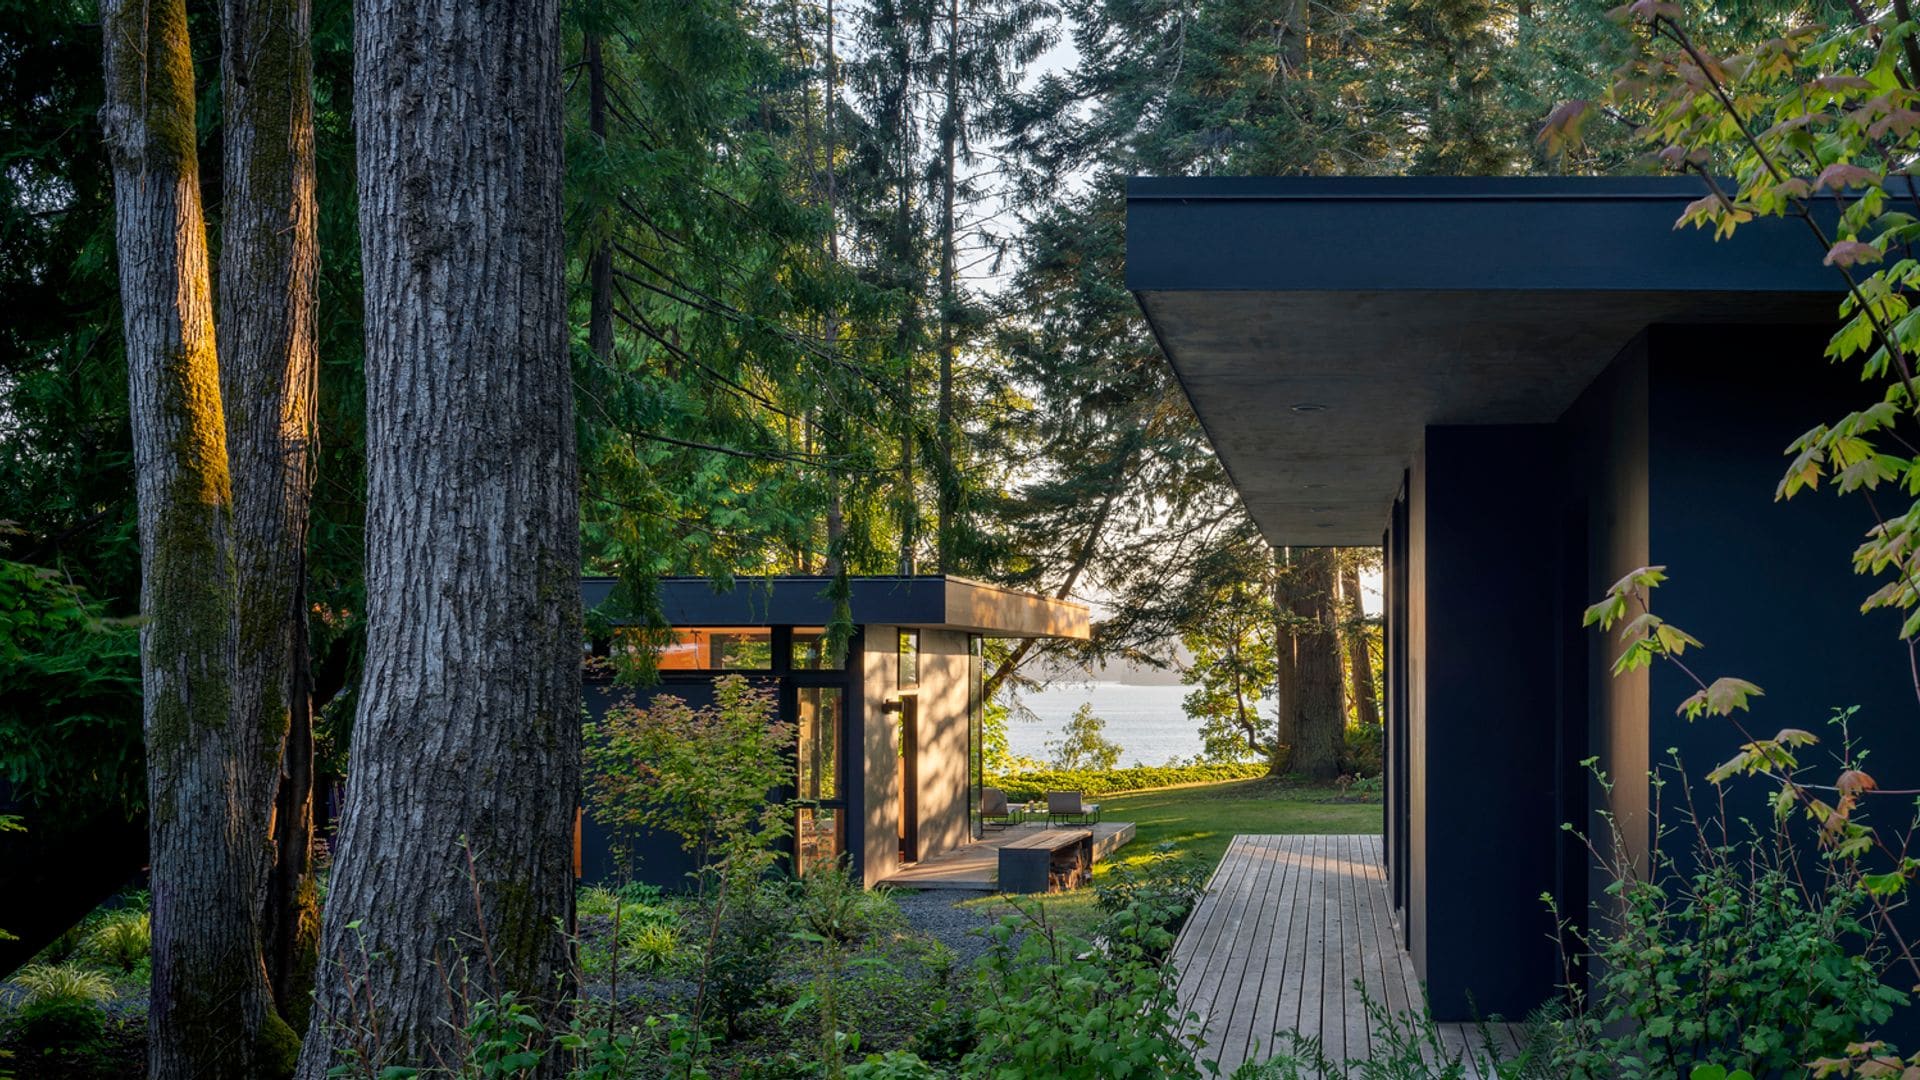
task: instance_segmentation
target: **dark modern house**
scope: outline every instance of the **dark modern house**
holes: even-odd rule
[[[843,664],[834,664],[825,636],[834,611],[827,577],[744,578],[724,592],[704,578],[667,579],[660,584],[661,609],[672,628],[672,641],[658,651],[659,681],[640,690],[621,686],[607,673],[588,676],[585,705],[596,718],[620,703],[644,704],[658,694],[672,694],[697,707],[712,701],[714,680],[735,673],[776,688],[781,716],[797,727],[797,798],[805,802],[796,819],[792,867],[802,873],[847,855],[854,874],[867,885],[980,837],[982,643],[984,638],[1088,637],[1089,611],[1081,605],[949,576],[851,578],[848,600],[855,629]],[[631,879],[679,887],[693,867],[674,836],[629,836],[622,845],[588,814],[582,822],[578,870],[589,883]],[[614,589],[612,580],[588,578],[582,584],[584,606],[598,608]]]
[[[1777,219],[1745,225],[1727,242],[1673,223],[1703,188],[1688,179],[1136,179],[1129,189],[1128,282],[1257,526],[1274,546],[1384,545],[1388,723],[1384,859],[1399,928],[1438,1019],[1525,1015],[1561,981],[1544,892],[1577,918],[1599,899],[1588,856],[1561,823],[1598,833],[1603,797],[1581,761],[1592,756],[1617,784],[1610,804],[1642,859],[1656,827],[1648,773],[1677,750],[1696,786],[1740,741],[1722,721],[1685,722],[1674,709],[1693,689],[1669,666],[1612,678],[1617,642],[1580,627],[1582,610],[1624,573],[1646,564],[1670,568],[1655,610],[1704,641],[1697,666],[1707,678],[1737,674],[1763,686],[1752,724],[1829,732],[1832,708],[1859,705],[1852,732],[1873,747],[1881,786],[1920,787],[1920,756],[1911,751],[1914,696],[1896,617],[1857,610],[1872,584],[1851,574],[1850,553],[1874,520],[1865,503],[1822,493],[1776,502],[1783,449],[1804,431],[1874,401],[1854,365],[1823,361],[1841,284],[1802,223]],[[1729,814],[1761,817],[1759,789],[1733,787]]]

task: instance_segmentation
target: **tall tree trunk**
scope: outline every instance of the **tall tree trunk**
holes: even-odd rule
[[[1335,549],[1317,547],[1296,549],[1298,575],[1292,596],[1296,621],[1296,667],[1298,679],[1297,741],[1291,759],[1291,771],[1311,780],[1329,780],[1338,775],[1338,754],[1344,736],[1343,677],[1337,621]]]
[[[1341,569],[1341,590],[1348,607],[1345,618],[1350,628],[1346,635],[1346,649],[1357,722],[1364,727],[1377,727],[1380,723],[1380,711],[1364,619],[1365,615],[1357,566],[1348,563]]]
[[[578,498],[562,255],[560,30],[558,0],[487,0],[443,7],[402,0],[358,0],[355,12],[355,118],[365,292],[368,474],[365,671],[353,735],[353,762],[323,930],[323,964],[300,1077],[319,1080],[352,1049],[377,1062],[431,1067],[455,1059],[460,997],[516,992],[525,1002],[550,1002],[567,958],[561,927],[572,917],[571,830],[579,798],[581,618]]]
[[[827,250],[830,269],[837,274],[840,268],[837,214],[837,137],[838,69],[836,32],[836,12],[834,0],[825,1],[826,87],[823,102],[825,185],[825,206],[827,213]],[[832,420],[823,433],[829,461],[826,519],[826,552],[824,574],[837,578],[844,571],[845,523],[843,486],[840,457],[845,451],[844,422],[836,411],[831,411]],[[836,300],[829,307],[826,320],[827,349],[836,357],[840,347],[839,308]]]
[[[940,469],[936,493],[937,509],[938,571],[943,574],[953,572],[953,549],[958,509],[958,482],[954,454],[954,401],[953,370],[955,346],[953,320],[955,301],[957,146],[962,113],[959,85],[959,0],[948,0],[944,113],[941,120],[941,221],[939,285],[940,299],[938,342],[938,442]]]
[[[147,748],[152,912],[152,990],[148,1015],[149,1075],[156,1080],[284,1075],[296,1043],[274,1011],[261,952],[259,913],[265,867],[264,809],[256,810],[258,775],[268,768],[280,733],[233,724],[236,590],[233,507],[197,157],[193,68],[184,0],[102,0],[105,94],[101,117],[114,173],[116,237],[127,362],[141,553],[143,716]]]
[[[1276,571],[1274,578],[1273,599],[1276,623],[1275,650],[1276,750],[1270,763],[1271,771],[1278,772],[1291,767],[1292,757],[1300,741],[1299,720],[1300,704],[1294,600],[1297,571],[1289,548],[1276,553]]]
[[[260,760],[245,763],[248,834],[274,837],[262,850],[267,887],[261,928],[270,983],[283,1018],[304,1025],[317,915],[308,869],[311,838],[311,737],[302,582],[316,448],[318,373],[315,315],[318,257],[309,0],[226,0],[222,7],[224,176],[218,305],[220,373],[232,476],[238,617],[233,716],[237,731],[264,731]]]
[[[902,366],[899,405],[900,488],[897,497],[899,540],[898,574],[912,575],[916,568],[918,509],[915,487],[914,456],[916,449],[913,426],[915,399],[914,372],[920,334],[916,247],[911,198],[916,179],[913,166],[912,118],[909,105],[913,79],[909,44],[899,44],[894,57],[898,62],[899,93],[889,112],[896,144],[896,205],[890,257],[906,300],[895,335]]]
[[[610,357],[613,346],[614,280],[611,237],[602,236],[595,245],[589,258],[590,268],[589,348],[594,356],[604,362]],[[596,34],[585,35],[584,48],[588,77],[589,129],[603,143],[607,130],[607,86],[601,38]],[[595,226],[604,227],[604,221],[597,221]]]

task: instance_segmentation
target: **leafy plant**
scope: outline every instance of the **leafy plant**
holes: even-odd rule
[[[16,1020],[22,1041],[31,1046],[46,1048],[82,1046],[98,1038],[104,1030],[107,1018],[103,1006],[115,996],[111,983],[105,975],[76,965],[27,965],[14,974],[13,982],[23,993],[16,1012]]]
[[[1145,859],[1124,859],[1111,864],[1106,874],[1095,882],[1096,904],[1113,917],[1130,910],[1161,928],[1175,933],[1204,890],[1210,870],[1206,863],[1192,854],[1180,852],[1175,842],[1165,841],[1156,845]]]
[[[944,1075],[912,1053],[897,1051],[882,1055],[870,1055],[862,1062],[848,1066],[843,1074],[850,1080],[939,1080]]]
[[[146,912],[129,911],[116,913],[89,932],[84,949],[87,953],[125,972],[132,972],[148,955],[151,945],[150,915]]]
[[[1154,959],[1171,947],[1173,936],[1160,925],[1161,917],[1146,905],[1131,904],[1103,922],[1094,942],[1061,933],[1048,919],[1044,903],[1021,907],[989,931],[990,949],[981,966],[988,983],[974,1017],[979,1041],[962,1066],[968,1075],[1017,1080],[1038,1076],[1116,1080],[1135,1077],[1201,1077],[1196,1055],[1203,1041],[1190,1026],[1197,1018],[1178,1013],[1173,970]]]
[[[623,952],[632,957],[634,965],[638,970],[650,972],[664,970],[672,964],[677,954],[677,939],[673,928],[667,924],[655,922],[635,923],[632,933],[624,935]]]
[[[599,820],[621,831],[656,829],[675,833],[704,870],[745,880],[770,865],[780,841],[791,833],[791,810],[767,793],[793,785],[794,768],[790,753],[796,736],[792,723],[780,719],[773,689],[753,686],[744,676],[730,675],[714,681],[715,702],[696,709],[674,695],[657,695],[644,707],[628,706],[611,709],[600,721],[586,725],[584,754],[585,780],[590,806]]]
[[[145,786],[141,722],[138,632],[128,621],[101,618],[86,593],[52,570],[0,558],[0,667],[8,672],[0,691],[0,774],[10,779],[14,797],[36,807],[118,808],[131,816],[144,804]]]
[[[1906,996],[1881,979],[1891,953],[1873,929],[1874,900],[1843,865],[1809,878],[1783,830],[1730,839],[1697,816],[1677,760],[1663,771],[1680,779],[1656,779],[1654,818],[1660,820],[1659,798],[1669,784],[1679,784],[1687,799],[1679,815],[1688,829],[1662,828],[1651,855],[1651,873],[1641,871],[1612,816],[1608,844],[1587,846],[1612,881],[1602,924],[1588,938],[1572,937],[1585,951],[1580,966],[1593,972],[1590,993],[1570,979],[1569,1014],[1558,1022],[1554,1064],[1573,1077],[1652,1077],[1681,1075],[1700,1062],[1721,1062],[1760,1075],[1775,1075],[1854,1045],[1890,1017]],[[1673,849],[1677,841],[1687,850],[1692,866],[1682,865]]]

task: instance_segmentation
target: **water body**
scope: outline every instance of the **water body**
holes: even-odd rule
[[[1179,685],[1132,685],[1114,682],[1060,683],[1044,689],[1017,694],[1015,699],[1033,715],[1024,719],[1016,708],[1007,728],[1011,753],[1044,761],[1050,756],[1044,744],[1058,740],[1069,719],[1083,703],[1091,703],[1094,713],[1106,721],[1104,736],[1122,747],[1121,765],[1162,765],[1175,758],[1187,760],[1203,752],[1197,722],[1185,714],[1182,701],[1191,688]]]

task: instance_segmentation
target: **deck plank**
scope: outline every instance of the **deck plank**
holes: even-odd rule
[[[1222,939],[1222,928],[1231,911],[1230,901],[1198,905],[1177,939],[1171,955],[1179,978],[1178,987],[1184,1004],[1206,1020],[1212,1001],[1200,999],[1198,992]],[[1245,856],[1249,844],[1244,837],[1234,837],[1207,887],[1206,895],[1216,898],[1232,897],[1245,876],[1253,871],[1253,862]]]
[[[1227,980],[1236,958],[1244,958],[1243,937],[1246,928],[1263,917],[1258,901],[1271,861],[1270,855],[1255,838],[1237,836],[1238,857],[1244,865],[1229,889],[1221,894],[1224,916],[1212,925],[1213,940],[1206,965],[1195,989],[1194,1001],[1203,1005],[1199,1010],[1210,1040],[1226,1029],[1237,1001],[1238,983]]]
[[[1261,836],[1255,842],[1266,855],[1263,864],[1265,881],[1260,893],[1260,916],[1248,933],[1240,948],[1236,949],[1238,978],[1234,1007],[1212,1043],[1223,1053],[1235,1054],[1244,1059],[1252,1054],[1251,1044],[1256,1034],[1254,1023],[1256,1011],[1240,1003],[1258,1000],[1266,974],[1265,966],[1275,928],[1284,919],[1275,917],[1283,911],[1282,899],[1291,862],[1275,836]],[[1261,1038],[1261,1045],[1269,1043],[1271,1038]]]
[[[1420,1011],[1425,998],[1402,940],[1400,917],[1392,907],[1381,858],[1381,840],[1375,835],[1242,835],[1233,838],[1171,951],[1181,1011],[1195,1013],[1205,1026],[1206,1057],[1217,1061],[1224,1076],[1246,1061],[1272,1056],[1276,1033],[1290,1030],[1319,1039],[1328,1058],[1363,1058],[1379,1048],[1356,983],[1391,1016]],[[1446,1053],[1469,1060],[1468,1076],[1482,1075],[1473,1058],[1485,1057],[1477,1024],[1441,1024],[1438,1031]],[[1502,1056],[1516,1053],[1526,1037],[1523,1025],[1498,1021],[1488,1026]]]
[[[1288,999],[1285,994],[1287,964],[1296,957],[1289,941],[1299,917],[1299,901],[1305,877],[1296,836],[1269,837],[1283,860],[1279,870],[1282,876],[1265,938],[1252,943],[1260,972],[1259,983],[1252,987],[1253,999],[1250,1007],[1242,1008],[1238,1013],[1248,1018],[1246,1054],[1249,1059],[1271,1056],[1276,1050],[1276,1032],[1297,1027],[1298,994]],[[1291,1001],[1292,1010],[1283,1024],[1279,1019],[1283,1000]]]

